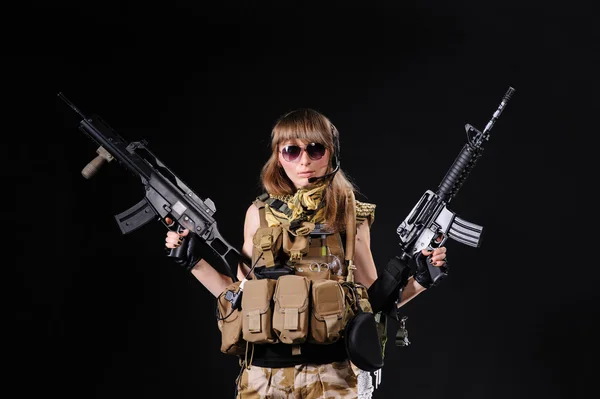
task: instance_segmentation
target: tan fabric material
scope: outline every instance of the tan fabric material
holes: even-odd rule
[[[241,282],[238,281],[228,286],[222,295],[219,296],[217,303],[219,314],[219,316],[224,319],[218,321],[218,327],[221,332],[221,352],[233,355],[240,355],[244,353],[246,348],[246,343],[243,339],[242,329],[243,319],[241,311],[232,309],[232,304],[225,299],[224,293],[230,290],[235,292],[239,292],[239,286]]]
[[[284,232],[281,226],[275,226],[273,227],[259,227],[253,237],[253,255],[252,262],[257,266],[263,266],[272,267],[282,244]]]
[[[272,327],[281,342],[288,344],[295,344],[304,343],[308,337],[309,310],[310,280],[302,276],[292,275],[286,275],[278,278],[273,298],[274,304]]]
[[[242,325],[243,337],[245,341],[260,344],[275,343],[277,340],[272,330],[272,299],[275,289],[276,281],[268,279],[262,279],[260,280],[250,280],[245,283],[242,299],[242,309],[243,321]]]
[[[311,297],[312,309],[311,313],[309,341],[314,343],[325,344],[336,342],[340,337],[346,320],[344,318],[346,311],[345,306],[344,291],[339,283],[335,281],[322,279],[313,281],[311,289]]]
[[[238,379],[238,392],[237,399],[264,399],[268,398],[277,399],[354,399],[358,398],[358,377],[360,370],[348,360],[320,365],[300,365],[284,368],[265,368],[254,366],[244,370]]]

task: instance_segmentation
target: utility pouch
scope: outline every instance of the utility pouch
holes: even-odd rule
[[[289,256],[290,261],[295,261],[300,259],[304,256],[308,254],[309,248],[309,238],[308,234],[314,229],[314,224],[307,222],[303,222],[301,227],[297,228],[295,231],[291,230],[289,225],[284,225],[283,228],[284,228],[282,244],[284,252]]]
[[[246,343],[243,339],[242,332],[242,315],[240,309],[233,309],[232,298],[239,293],[239,286],[242,281],[238,281],[228,286],[224,292],[217,298],[217,305],[218,327],[221,332],[221,352],[227,354],[236,355],[242,355],[245,353]]]
[[[252,262],[258,266],[264,266],[271,267],[275,265],[277,255],[282,244],[283,232],[282,226],[276,226],[272,227],[262,227],[258,228],[253,238],[253,253]]]
[[[310,323],[310,334],[309,341],[318,344],[328,344],[336,342],[339,339],[345,323],[345,306],[344,291],[338,282],[327,279],[312,281],[311,294],[311,299],[312,307]]]
[[[309,302],[310,280],[303,276],[293,275],[286,275],[280,277],[277,281],[274,296],[273,329],[281,342],[288,344],[298,344],[307,341],[309,319],[308,310]]]
[[[345,297],[345,320],[348,322],[354,318],[359,312],[363,311],[369,313],[374,313],[369,299],[367,289],[361,284],[343,282],[342,285]]]
[[[242,299],[242,311],[243,321],[242,325],[243,337],[244,341],[260,344],[275,343],[277,339],[272,330],[272,299],[275,288],[276,280],[263,279],[261,280],[250,280],[245,283]]]

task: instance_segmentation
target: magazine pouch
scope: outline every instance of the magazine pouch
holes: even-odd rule
[[[277,339],[272,329],[272,298],[277,280],[265,279],[258,280],[250,280],[245,283],[242,298],[242,312],[243,320],[242,324],[243,338],[245,341],[259,344],[276,343]]]
[[[309,302],[310,280],[303,276],[293,275],[285,275],[278,278],[276,285],[274,296],[273,328],[280,341],[287,344],[298,344],[307,341],[309,318],[308,312]]]
[[[339,339],[344,327],[345,319],[345,307],[344,292],[340,285],[337,281],[326,279],[312,281],[311,294],[311,300],[312,306],[310,324],[310,342],[321,344],[330,344],[335,342]]]

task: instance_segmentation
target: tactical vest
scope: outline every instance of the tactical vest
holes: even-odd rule
[[[326,345],[335,343],[343,336],[344,328],[360,306],[363,311],[371,311],[366,290],[362,285],[354,282],[353,273],[354,242],[357,222],[368,220],[369,225],[373,222],[375,205],[356,201],[351,191],[346,200],[350,215],[353,209],[357,218],[348,218],[344,235],[327,228],[323,225],[304,222],[295,226],[288,223],[269,227],[265,215],[265,204],[285,210],[285,201],[267,194],[258,197],[253,203],[259,210],[260,226],[254,235],[252,261],[255,278],[244,282],[241,309],[234,309],[226,296],[239,292],[240,281],[231,284],[217,300],[217,316],[219,328],[222,334],[221,352],[238,356],[245,355],[247,364],[249,344],[265,345],[279,343],[292,345],[292,353],[300,354],[304,343]]]

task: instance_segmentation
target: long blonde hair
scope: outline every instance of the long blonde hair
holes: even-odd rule
[[[296,139],[303,142],[314,142],[323,144],[327,149],[330,155],[327,173],[331,172],[335,165],[331,164],[334,154],[338,157],[337,161],[339,162],[339,155],[335,149],[333,135],[336,135],[339,144],[339,133],[329,119],[322,114],[312,109],[301,108],[287,113],[280,117],[272,129],[271,138],[272,155],[263,167],[261,173],[261,181],[264,189],[269,193],[275,195],[292,195],[296,192],[296,188],[285,172],[278,159],[279,144],[288,140]],[[325,220],[337,230],[342,232],[345,228],[346,212],[346,196],[349,191],[356,192],[356,188],[340,168],[325,191],[324,200],[324,212]],[[331,177],[325,180],[330,181]]]

